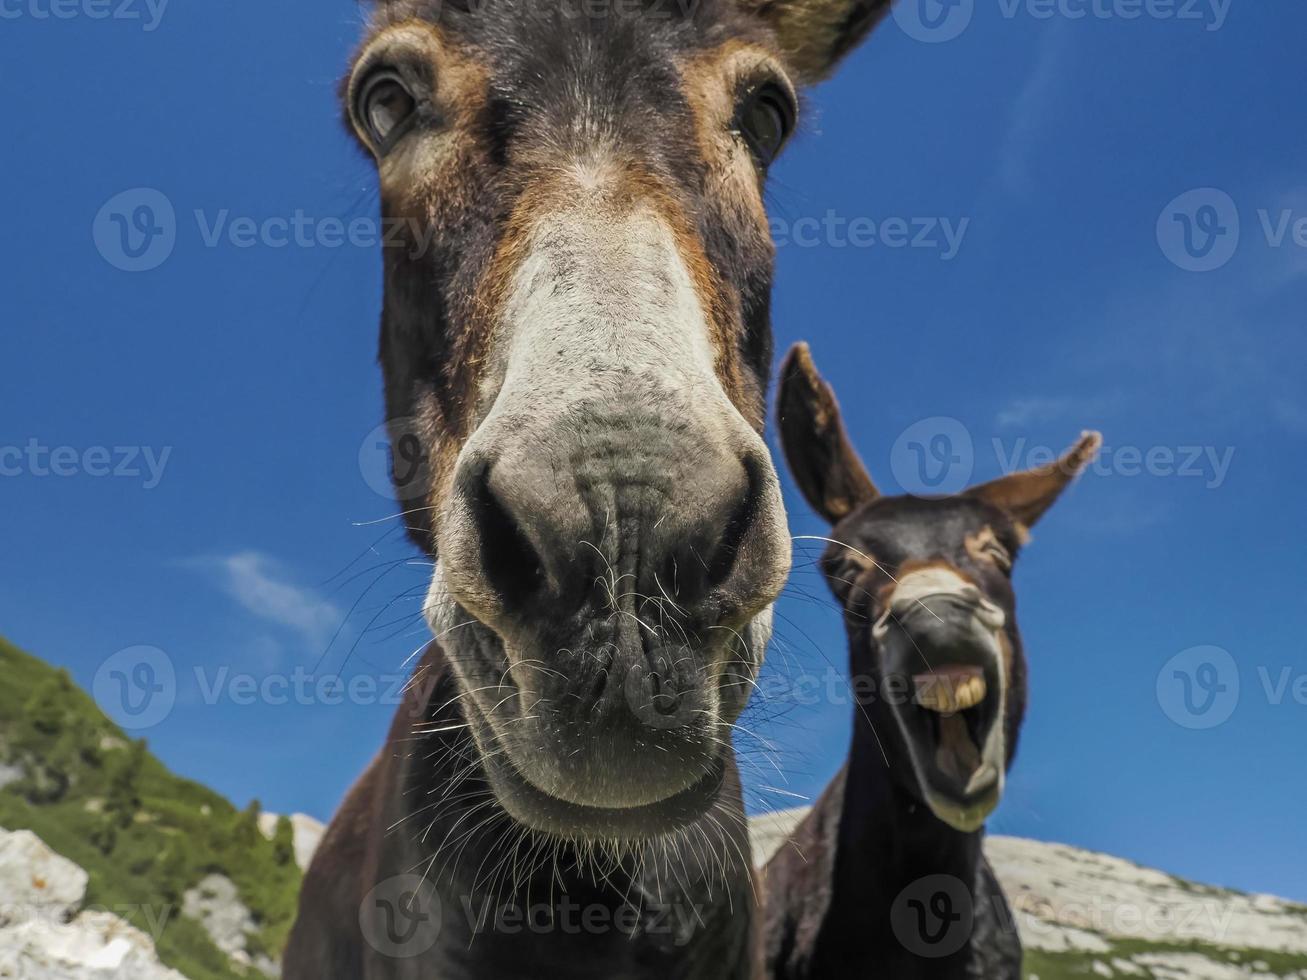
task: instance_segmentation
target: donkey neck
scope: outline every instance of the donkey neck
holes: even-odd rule
[[[878,694],[855,704],[851,750],[843,776],[842,804],[834,831],[831,874],[832,893],[822,930],[825,937],[860,936],[860,941],[826,943],[827,950],[838,950],[839,960],[862,962],[871,977],[891,977],[918,980],[960,980],[967,977],[972,954],[969,944],[941,957],[921,957],[912,951],[901,933],[914,925],[903,917],[903,907],[926,878],[940,875],[956,881],[970,894],[975,894],[983,863],[982,832],[962,833],[941,822],[912,791],[911,764],[882,700]],[[851,657],[855,673],[868,667],[855,652]]]
[[[878,893],[896,885],[899,889],[927,874],[951,874],[969,884],[982,855],[982,832],[964,833],[941,822],[908,786],[911,776],[911,763],[904,752],[898,750],[894,719],[873,704],[855,706],[843,817],[841,821],[839,842],[842,855],[854,855],[868,863],[841,863],[841,868],[876,867],[883,871],[871,880],[865,875],[850,874],[860,888],[869,885]]]

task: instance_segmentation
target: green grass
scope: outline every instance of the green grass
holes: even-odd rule
[[[240,811],[219,794],[170,772],[141,742],[132,742],[69,677],[0,640],[0,761],[19,762],[29,777],[0,791],[0,828],[32,830],[54,850],[84,868],[90,876],[86,905],[109,909],[156,938],[160,959],[192,980],[238,980],[243,976],[209,940],[201,926],[180,916],[181,895],[210,872],[231,877],[260,929],[250,940],[251,951],[279,955],[293,923],[301,876],[286,845],[284,825],[280,845],[265,839],[256,828],[257,804]]]
[[[1225,948],[1201,943],[1152,943],[1141,940],[1110,939],[1112,950],[1108,953],[1045,953],[1035,950],[1026,950],[1023,968],[1024,977],[1036,976],[1041,980],[1076,980],[1099,977],[1091,967],[1096,960],[1110,965],[1113,959],[1129,960],[1139,954],[1196,954],[1216,962],[1245,965],[1257,962],[1266,965],[1258,968],[1260,973],[1283,977],[1307,969],[1307,955],[1282,953],[1262,950]],[[1155,979],[1152,973],[1140,964],[1134,964],[1142,970],[1142,974],[1130,975],[1114,970],[1114,974],[1121,977],[1134,976],[1136,980]]]

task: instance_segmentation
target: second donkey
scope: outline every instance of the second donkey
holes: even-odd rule
[[[1048,466],[1006,476],[955,496],[930,499],[880,496],[846,434],[834,395],[815,369],[805,344],[797,346],[783,365],[779,405],[781,441],[796,482],[811,505],[834,526],[821,566],[844,612],[855,701],[854,733],[848,763],[765,869],[769,975],[777,980],[1018,980],[1022,953],[1006,901],[982,851],[983,824],[1000,800],[1026,706],[1026,663],[1017,626],[1011,571],[1029,530],[1100,450],[1100,435],[1088,432],[1063,458]]]

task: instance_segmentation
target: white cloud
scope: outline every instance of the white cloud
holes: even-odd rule
[[[220,558],[202,560],[198,564],[215,572],[221,588],[252,615],[295,632],[315,644],[325,644],[340,623],[342,614],[335,606],[309,589],[290,582],[271,557],[255,551],[247,551]]]
[[[1000,148],[999,174],[1004,190],[1020,195],[1030,184],[1029,157],[1035,141],[1046,129],[1045,120],[1054,103],[1057,89],[1066,70],[1071,50],[1069,22],[1063,19],[1047,29],[1039,49],[1036,62],[1021,89],[1011,103],[1006,130]]]
[[[1289,397],[1283,397],[1275,404],[1275,415],[1278,420],[1287,430],[1296,435],[1307,435],[1307,405]]]
[[[996,421],[998,428],[1023,429],[1066,421],[1082,428],[1093,426],[1099,418],[1118,407],[1122,399],[1116,395],[1095,397],[1059,396],[1033,396],[1014,399],[998,411]]]

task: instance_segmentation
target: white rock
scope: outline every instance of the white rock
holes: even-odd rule
[[[760,867],[766,863],[790,834],[808,813],[808,808],[797,808],[772,812],[750,819],[750,834],[754,861]]]
[[[1106,954],[1112,951],[1112,945],[1100,935],[1070,926],[1043,919],[1023,911],[1019,908],[1014,908],[1014,915],[1024,948],[1051,953],[1081,952],[1085,953]]]
[[[326,826],[321,822],[307,815],[298,813],[290,816],[292,827],[296,863],[303,871],[307,869],[326,831]],[[262,812],[258,821],[260,830],[268,840],[274,839],[277,824],[280,818],[276,813]]]
[[[279,973],[278,966],[263,956],[252,956],[248,950],[248,937],[259,930],[250,909],[240,901],[237,886],[227,876],[211,874],[184,894],[182,914],[200,923],[214,944],[231,960],[242,967],[253,966],[266,975],[275,976]]]
[[[986,839],[986,850],[1013,906],[1039,919],[1111,937],[1182,944],[1197,941],[1219,946],[1307,954],[1307,907],[1268,896],[1252,896],[1193,885],[1156,870],[1144,868],[1122,859],[1059,845],[995,836]]]
[[[72,917],[85,898],[88,875],[83,869],[49,849],[36,835],[26,831],[10,833],[0,829],[0,978],[7,980],[186,980],[182,975],[159,964],[151,938],[107,911],[87,911]]]
[[[0,789],[3,789],[20,781],[25,777],[26,773],[23,767],[17,764],[0,763]]]
[[[199,922],[217,947],[229,957],[245,952],[248,934],[258,931],[251,912],[239,899],[237,886],[228,877],[217,874],[209,874],[195,887],[185,892],[182,911],[185,916]]]
[[[0,828],[0,926],[19,925],[34,920],[65,922],[85,896],[89,876],[83,869],[52,851],[31,831],[8,832]]]
[[[86,912],[70,923],[54,923],[32,920],[12,928],[0,930],[0,977],[15,980],[185,980],[184,976],[159,964],[150,938],[107,912]]]
[[[1199,954],[1179,953],[1141,954],[1133,957],[1133,961],[1147,968],[1156,980],[1274,980],[1274,978],[1235,964],[1220,962]]]

